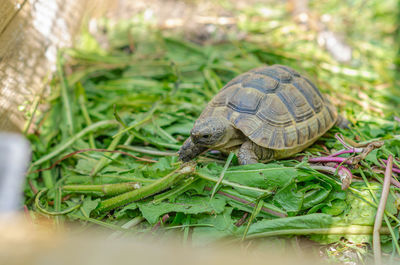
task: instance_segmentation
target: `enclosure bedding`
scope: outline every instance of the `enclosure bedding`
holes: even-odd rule
[[[156,231],[158,236],[176,235],[191,244],[202,245],[224,239],[251,239],[289,235],[306,235],[313,240],[324,244],[365,245],[370,243],[379,196],[387,160],[394,156],[392,182],[385,213],[384,225],[381,230],[383,251],[397,253],[399,249],[396,239],[398,221],[396,203],[398,187],[396,175],[400,169],[399,123],[392,116],[374,117],[375,94],[368,98],[370,109],[366,109],[355,100],[340,104],[337,99],[358,93],[348,83],[371,87],[379,81],[371,75],[345,75],[346,71],[338,72],[337,67],[317,45],[311,50],[298,51],[282,45],[286,34],[278,29],[273,30],[274,46],[267,46],[256,40],[266,28],[255,29],[251,18],[239,27],[248,34],[246,41],[197,45],[180,37],[152,30],[142,21],[106,25],[110,48],[104,50],[90,34],[84,32],[86,43],[59,52],[58,75],[51,81],[52,93],[47,99],[50,108],[38,114],[34,133],[28,135],[33,147],[33,161],[25,190],[26,206],[35,218],[42,216],[53,218],[58,225],[78,220],[84,228],[95,224],[109,229],[120,230],[140,238]],[[334,127],[309,148],[290,158],[263,164],[239,165],[237,156],[232,153],[227,156],[213,152],[206,152],[192,162],[182,163],[178,160],[177,153],[205,106],[223,86],[235,77],[253,68],[275,64],[285,65],[307,74],[354,125],[349,129]],[[380,57],[369,59],[374,63],[363,65],[366,73],[376,71]],[[129,41],[127,30],[135,37],[135,50],[127,49]],[[302,31],[296,28],[300,46]],[[317,69],[313,63],[316,59],[320,63]],[[375,47],[383,52],[386,47]]]

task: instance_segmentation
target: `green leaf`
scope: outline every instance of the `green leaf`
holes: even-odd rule
[[[184,121],[186,122],[182,122],[176,123],[170,126],[166,127],[165,131],[171,134],[177,134],[185,136],[189,136],[190,134],[190,132],[193,127],[193,122],[191,121]]]
[[[149,168],[152,171],[166,171],[171,169],[172,168],[171,163],[171,158],[169,158],[163,157],[159,159],[159,161]]]
[[[79,159],[76,166],[75,167],[76,170],[80,172],[89,174],[96,164],[98,162],[95,160],[83,159]]]
[[[143,217],[147,219],[148,222],[152,224],[156,223],[159,217],[166,213],[175,212],[181,212],[187,214],[212,213],[221,213],[224,209],[226,202],[223,198],[216,198],[210,201],[208,197],[193,196],[193,197],[184,196],[180,196],[175,202],[162,202],[158,204],[153,204],[152,202],[148,202],[138,203],[138,206],[143,215]]]
[[[197,218],[197,225],[206,225],[193,228],[192,239],[194,245],[198,245],[205,246],[212,242],[234,234],[236,229],[237,229],[234,225],[234,220],[232,220],[231,215],[233,208],[229,207],[225,207],[223,213],[216,215],[203,215]]]
[[[366,157],[365,160],[371,163],[372,163],[377,166],[381,166],[381,163],[379,162],[377,156],[378,158],[378,152],[379,150],[377,149],[372,150]]]
[[[348,193],[348,199],[346,200],[350,207],[349,211],[346,212],[342,217],[344,223],[356,225],[374,225],[375,218],[376,212],[376,208],[372,206],[367,202],[363,199],[366,199],[370,201],[375,201],[368,190],[366,189],[360,191],[362,195],[356,195],[352,193]],[[392,214],[396,214],[397,210],[395,206],[395,198],[389,193],[385,210]],[[380,184],[374,183],[370,183],[372,189],[379,192],[377,195],[378,202],[380,198],[380,194],[382,187]]]
[[[122,208],[121,210],[117,211],[116,211],[114,215],[116,219],[119,219],[127,215],[129,216],[130,212],[131,212],[137,209],[138,208],[137,203],[130,203]]]
[[[281,165],[271,163],[269,164],[254,164],[242,166],[232,167],[225,173],[225,179],[229,180],[248,186],[262,188],[277,188],[286,186],[289,183],[297,176],[297,172],[295,168],[289,167],[285,167]]]
[[[302,209],[308,209],[314,206],[315,205],[320,203],[326,199],[330,193],[332,189],[332,186],[326,183],[321,183],[321,185],[318,185],[314,186],[314,188],[310,190],[305,193],[303,202]]]
[[[277,192],[273,199],[276,202],[286,211],[289,213],[293,214],[293,215],[300,211],[302,206],[304,195],[304,193],[299,192],[298,193],[297,188],[295,183],[291,183]]]
[[[346,209],[347,205],[347,204],[345,201],[341,200],[335,200],[330,203],[330,206],[327,205],[325,206],[321,209],[322,213],[325,213],[334,216],[336,216],[340,214]]]
[[[325,214],[310,214],[308,215],[298,216],[294,217],[290,217],[278,219],[264,220],[259,221],[251,225],[247,233],[249,236],[260,233],[271,232],[283,230],[302,229],[308,229],[329,228],[333,222],[332,216]],[[238,232],[240,236],[240,233],[246,228],[241,228]]]
[[[89,218],[92,211],[97,207],[100,202],[100,199],[98,199],[92,200],[90,196],[87,196],[83,201],[81,207],[75,211],[71,213],[71,215],[82,216],[86,218]]]
[[[86,197],[80,209],[83,214],[85,217],[89,217],[91,213],[98,205],[100,201],[100,199],[93,200],[92,201],[90,197]]]

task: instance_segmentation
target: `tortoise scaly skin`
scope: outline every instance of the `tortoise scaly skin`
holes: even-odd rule
[[[338,116],[336,109],[332,104],[318,89],[311,81],[294,70],[286,66],[280,65],[272,65],[251,70],[238,76],[225,85],[215,97],[211,100],[195,123],[190,136],[182,146],[179,152],[179,156],[182,161],[189,161],[201,153],[209,149],[219,150],[225,153],[233,151],[237,153],[240,164],[249,164],[285,158],[301,151],[311,145],[337,122]]]

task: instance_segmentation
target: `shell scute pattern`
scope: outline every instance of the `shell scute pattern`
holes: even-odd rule
[[[285,87],[277,93],[279,98],[285,105],[290,113],[293,117],[296,122],[300,122],[308,119],[312,117],[315,113],[308,103],[304,96],[293,86],[289,84],[290,85],[284,85]]]
[[[280,65],[274,65],[251,70],[230,81],[210,103],[208,109],[204,115],[224,115],[232,124],[236,128],[256,144],[268,148],[278,150],[289,150],[314,141],[328,130],[336,122],[337,114],[335,108],[320,92],[312,82],[289,67]],[[212,109],[218,110],[213,113]]]
[[[233,93],[237,93],[235,92],[241,87],[237,85],[233,85],[235,86],[232,86],[227,89],[222,90],[211,100],[209,105],[213,107],[217,107],[226,106],[227,103],[229,98],[231,97]]]
[[[221,90],[222,91],[228,88],[237,84],[239,84],[243,82],[243,80],[247,79],[250,75],[250,74],[246,72],[247,73],[244,73],[236,77],[227,83]]]
[[[323,106],[323,100],[319,95],[315,93],[314,89],[310,86],[308,82],[301,78],[296,78],[292,84],[298,91],[298,92],[302,94],[305,99],[311,107],[316,113],[320,112]]]
[[[252,114],[248,114],[242,113],[236,117],[235,118],[233,122],[234,126],[238,128],[241,128],[241,130],[245,135],[249,135],[259,128],[261,125],[262,121]]]
[[[236,91],[230,99],[228,103],[228,107],[232,108],[232,109],[241,113],[245,113],[254,114],[257,110],[260,104],[260,103],[264,96],[264,94],[260,92],[259,91],[249,87],[242,87]]]
[[[267,123],[277,127],[282,127],[289,126],[293,125],[293,118],[287,113],[287,109],[285,105],[279,98],[277,95],[268,95],[263,102],[263,106],[260,109],[256,114],[260,119]]]
[[[256,75],[253,78],[249,78],[243,81],[242,86],[244,87],[248,87],[256,89],[261,92],[264,93],[273,93],[278,88],[279,84],[279,82],[268,76]]]
[[[300,77],[301,75],[296,71],[295,70],[283,65],[275,65],[278,67],[284,70],[285,71],[289,72],[291,74],[296,77]]]
[[[284,83],[289,83],[292,79],[292,74],[276,65],[269,67],[265,67],[259,68],[252,70],[252,72],[258,74],[266,76],[274,79],[279,82]]]

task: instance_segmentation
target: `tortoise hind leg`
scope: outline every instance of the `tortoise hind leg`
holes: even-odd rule
[[[258,145],[249,140],[248,140],[242,144],[239,150],[238,155],[238,159],[240,164],[243,165],[250,164],[254,164],[259,162],[259,160],[267,161],[271,159],[273,155],[273,151],[270,149],[265,148]]]

